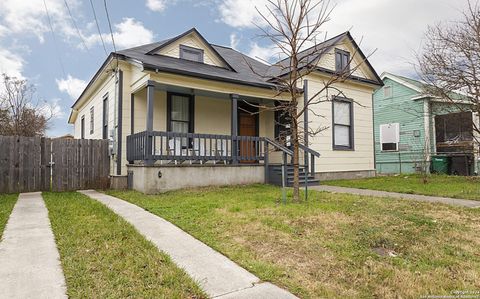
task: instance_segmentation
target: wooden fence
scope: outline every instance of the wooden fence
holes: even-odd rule
[[[43,191],[64,191],[95,188],[107,188],[109,184],[109,178],[110,166],[108,152],[108,140],[102,140],[51,139],[50,138],[34,137],[0,136],[0,193],[9,193]]]

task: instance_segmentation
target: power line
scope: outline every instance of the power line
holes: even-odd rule
[[[52,36],[53,37],[54,45],[61,68],[64,78],[68,79],[66,74],[64,65],[61,57],[56,38],[53,27],[48,9],[45,0],[43,0],[43,2],[46,13],[47,18]],[[68,82],[67,80],[67,89],[69,94],[71,94],[71,93]]]
[[[104,6],[106,14],[109,27],[111,37],[114,50],[114,52],[116,55],[116,47],[113,33],[110,19],[108,11],[107,4],[106,0],[104,0]],[[115,55],[116,60],[116,65],[118,70],[118,57]]]
[[[94,17],[96,25],[99,35],[100,38],[106,55],[108,56],[108,52],[105,45],[102,35],[99,25],[95,10],[92,0],[90,0],[90,2]]]
[[[69,6],[67,2],[67,0],[64,0],[65,5],[69,14],[73,24],[81,40],[83,45],[88,52],[89,50],[81,33],[78,27],[72,14]]]

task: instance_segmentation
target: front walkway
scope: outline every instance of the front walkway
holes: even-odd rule
[[[337,193],[357,194],[358,195],[380,197],[385,197],[405,199],[419,201],[435,203],[439,203],[463,207],[474,208],[480,208],[480,201],[471,200],[440,197],[411,194],[391,192],[374,190],[366,189],[361,189],[344,187],[332,186],[320,185],[322,186],[313,186],[309,189]]]
[[[51,229],[47,211],[40,192],[24,193],[20,194],[17,202],[10,216],[0,243],[0,298],[66,298],[66,285],[53,234]]]
[[[170,256],[175,263],[196,280],[209,296],[219,298],[274,298],[278,299],[297,298],[290,293],[272,284],[261,282],[259,278],[239,266],[229,259],[188,234],[169,222],[137,206],[120,199],[91,190],[81,191],[80,192],[104,204],[131,224],[143,235],[161,250]]]

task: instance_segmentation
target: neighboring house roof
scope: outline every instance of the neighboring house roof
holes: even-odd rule
[[[388,78],[415,91],[419,93],[423,93],[423,88],[426,84],[419,81],[408,78],[402,76],[391,74],[393,73],[384,72],[381,76],[382,82],[386,78]]]
[[[427,92],[429,85],[431,88],[431,85],[421,81],[402,76],[393,74],[391,73],[385,72],[381,74],[381,79],[384,80],[387,78],[392,80],[417,92],[419,94],[412,98],[412,100],[417,100],[424,99],[428,98],[433,101],[439,101],[443,102],[444,100]],[[451,98],[459,101],[468,101],[468,95],[457,92],[453,92],[449,94]]]

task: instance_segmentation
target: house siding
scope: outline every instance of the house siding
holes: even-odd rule
[[[169,45],[165,46],[165,48],[160,49],[157,53],[159,54],[176,58],[180,58],[180,53],[179,46],[182,45],[188,46],[194,48],[200,49],[204,51],[204,63],[211,65],[222,67],[226,66],[224,62],[221,61],[213,51],[197,37],[193,34],[185,36],[176,41]]]
[[[332,125],[332,104],[331,99],[323,103],[312,105],[309,120],[309,127],[314,130],[318,128],[324,127],[325,129],[314,136],[310,137],[309,146],[320,153],[321,157],[316,160],[316,172],[334,172],[357,171],[372,171],[375,167],[374,162],[372,116],[372,101],[373,87],[345,82],[336,85],[344,94],[347,98],[351,98],[355,102],[353,105],[353,127],[354,150],[333,150]],[[323,78],[312,74],[307,78],[309,86],[309,94],[312,95],[323,89]],[[323,94],[321,99],[325,99],[325,94]]]
[[[108,126],[109,130],[113,128],[115,112],[114,106],[115,98],[115,78],[111,75],[92,96],[90,101],[78,110],[78,116],[75,122],[74,131],[74,138],[81,139],[81,119],[83,115],[85,118],[85,139],[102,139],[103,109],[103,99],[107,92],[109,97],[108,114]],[[90,134],[90,111],[91,107],[94,107],[94,129],[93,134]]]
[[[416,167],[419,167],[424,159],[425,129],[424,114],[424,100],[412,100],[414,97],[419,95],[418,92],[394,81],[387,78],[384,81],[384,86],[376,91],[374,95],[374,107],[375,119],[374,123],[375,135],[376,168],[378,173],[412,173],[416,171]],[[400,123],[399,142],[399,151],[382,151],[380,141],[380,125],[390,123]],[[392,96],[388,98],[384,98],[384,88],[391,85],[392,91]],[[419,131],[419,137],[414,136],[415,131]]]

